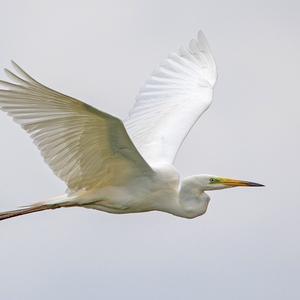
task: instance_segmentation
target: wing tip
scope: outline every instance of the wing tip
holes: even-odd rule
[[[208,42],[206,37],[203,31],[201,30],[200,29],[197,33],[197,38],[198,42],[199,42],[204,45],[206,45],[207,48],[208,46]]]
[[[211,72],[210,76],[209,81],[213,87],[217,79],[217,73],[216,64],[211,50],[207,39],[205,35],[202,30],[199,30],[197,33],[197,40],[193,39],[191,42],[195,44],[196,43],[199,51],[204,51],[208,57],[210,62],[210,66]]]
[[[13,68],[18,72],[23,73],[24,71],[15,61],[11,59],[10,62]]]

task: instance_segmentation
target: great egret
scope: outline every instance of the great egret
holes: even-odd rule
[[[194,218],[205,213],[210,200],[205,191],[215,190],[239,186],[264,186],[253,182],[236,180],[209,175],[200,175],[188,177],[181,181],[178,172],[172,164],[179,148],[190,129],[211,104],[213,88],[217,77],[216,65],[203,33],[199,31],[197,38],[190,41],[189,48],[183,48],[171,54],[152,74],[138,94],[135,104],[124,122],[85,103],[51,89],[39,83],[12,61],[16,73],[4,69],[12,82],[0,81],[3,87],[0,91],[0,108],[6,112],[30,134],[45,160],[55,174],[67,184],[68,189],[64,195],[19,209],[0,213],[0,220],[44,210],[78,206],[117,214],[143,212],[156,210],[166,212],[183,218]]]

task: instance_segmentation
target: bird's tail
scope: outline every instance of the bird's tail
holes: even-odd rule
[[[36,212],[64,207],[68,207],[75,206],[74,203],[70,202],[70,197],[69,199],[67,195],[63,195],[50,199],[49,201],[45,202],[38,203],[18,209],[2,212],[0,212],[0,221],[11,218],[23,215],[30,214]]]

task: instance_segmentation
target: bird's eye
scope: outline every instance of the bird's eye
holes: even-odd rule
[[[214,183],[215,182],[215,178],[210,178],[210,183]]]

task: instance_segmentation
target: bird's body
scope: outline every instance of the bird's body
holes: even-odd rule
[[[169,165],[162,165],[153,169],[154,173],[149,176],[142,176],[129,181],[125,186],[109,186],[86,192],[84,191],[76,197],[82,206],[83,206],[113,213],[130,213],[143,212],[155,210],[164,211],[169,207],[174,206],[178,203],[179,191],[179,186],[180,182],[178,174],[174,167]]]
[[[94,209],[116,214],[144,212],[153,210],[166,212],[180,217],[193,218],[205,213],[210,199],[204,191],[237,186],[262,186],[251,182],[235,180],[208,175],[191,176],[182,180],[173,164],[177,152],[190,129],[211,104],[213,88],[217,76],[215,63],[204,36],[200,31],[197,40],[192,40],[188,49],[182,48],[168,57],[153,73],[141,90],[128,117],[124,122],[113,116],[98,110],[83,102],[48,88],[35,80],[13,62],[17,75],[6,69],[7,74],[15,83],[0,81],[6,89],[0,90],[0,108],[5,111],[30,134],[45,160],[57,176],[66,182],[68,189],[66,194],[42,203],[37,203],[26,208],[0,213],[0,220],[42,210],[77,206]]]
[[[105,187],[88,190],[84,190],[55,197],[46,203],[54,209],[62,207],[69,207],[78,206],[116,214],[121,214],[136,213],[152,211],[160,211],[170,213],[177,216],[188,218],[193,218],[201,215],[205,213],[210,199],[208,195],[199,189],[195,190],[190,186],[191,177],[181,182],[178,172],[173,165],[162,164],[153,168],[153,173],[149,176],[144,176],[128,181],[126,185],[118,186],[109,185]],[[199,187],[199,183],[195,182],[195,187]],[[190,197],[192,194],[196,198]]]

